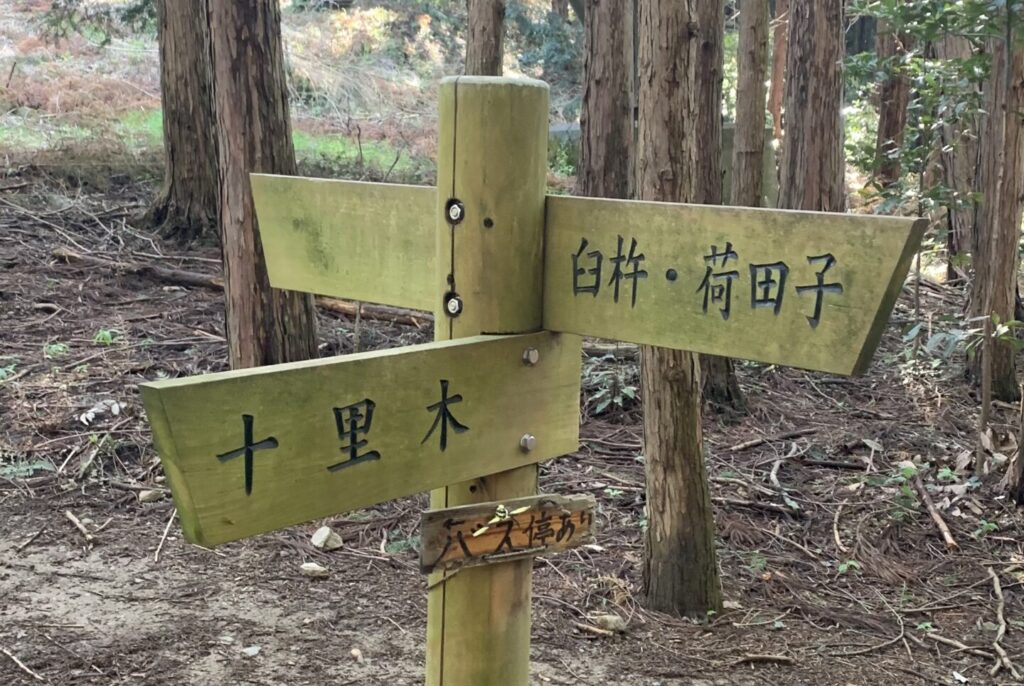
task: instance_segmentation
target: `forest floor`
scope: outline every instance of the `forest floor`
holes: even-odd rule
[[[179,249],[131,227],[153,188],[129,183],[89,192],[27,165],[14,165],[0,181],[0,683],[88,684],[416,684],[422,680],[425,634],[425,582],[417,568],[417,523],[427,500],[414,497],[326,520],[344,537],[345,547],[327,554],[310,546],[316,522],[207,551],[182,541],[169,497],[140,503],[142,491],[166,492],[137,390],[143,381],[221,370],[226,359],[220,292],[174,284],[130,265],[153,265],[216,275],[220,260],[216,248]],[[981,481],[967,467],[974,448],[976,401],[956,357],[909,361],[902,331],[913,315],[908,287],[868,375],[852,380],[752,363],[738,366],[751,411],[744,418],[706,414],[706,440],[727,609],[702,624],[645,611],[641,591],[643,492],[640,415],[635,406],[585,413],[580,451],[542,466],[541,490],[562,494],[593,493],[600,502],[598,546],[536,561],[532,669],[535,684],[786,684],[827,685],[1015,683],[1006,670],[991,678],[999,605],[991,572],[1001,581],[1007,632],[1000,644],[1024,669],[1024,519],[998,490],[999,474]],[[362,350],[430,340],[428,316],[415,326],[363,319],[357,336]],[[609,376],[636,384],[635,352],[624,348],[585,363],[586,408]],[[353,320],[321,312],[322,356],[351,352],[357,339]],[[955,311],[962,296],[953,287],[929,285],[921,289],[923,311],[936,326]],[[994,453],[1011,454],[1019,417],[1014,407],[995,408]],[[948,551],[913,482],[916,470],[960,547]],[[626,633],[606,637],[581,627],[610,612],[627,620]],[[327,580],[310,580],[298,571],[309,560],[332,570]]]

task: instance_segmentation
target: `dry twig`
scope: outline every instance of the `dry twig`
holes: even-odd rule
[[[1020,680],[1021,676],[1003,647],[1001,641],[1005,634],[1007,629],[1004,613],[1005,603],[999,576],[990,566],[987,570],[993,584],[993,589],[997,599],[996,614],[998,629],[992,645],[997,655],[995,664],[989,674],[994,677],[1003,667],[1012,673],[1015,679]]]
[[[69,510],[65,510],[65,515],[82,534],[87,542],[91,544],[94,542],[95,538],[86,528],[82,522]]]
[[[23,671],[34,678],[35,680],[42,681],[46,681],[42,676],[32,670],[26,665],[21,660],[5,647],[0,646],[0,652],[2,652],[9,658]]]
[[[930,515],[942,535],[948,550],[953,550],[959,547],[952,535],[946,523],[936,508],[930,495],[927,491],[923,483],[919,474],[915,474],[914,479],[914,484],[927,508]]]
[[[732,446],[726,449],[729,452],[736,452],[759,446],[766,443],[772,442],[776,442],[804,436],[815,433],[817,428],[806,428],[802,429],[786,432],[772,436],[764,436],[756,439],[752,439]]]
[[[154,557],[154,562],[159,562],[161,550],[167,538],[172,524],[177,514],[177,508],[173,508],[155,552]]]

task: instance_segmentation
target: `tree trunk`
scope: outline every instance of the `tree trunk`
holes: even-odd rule
[[[765,108],[769,18],[767,4],[761,0],[741,0],[740,7],[737,66],[736,119],[733,145],[731,203],[735,206],[756,207],[761,205],[763,193],[763,177],[765,149]]]
[[[876,179],[883,188],[898,182],[902,172],[899,155],[903,145],[907,118],[911,84],[902,62],[903,55],[911,48],[909,35],[896,35],[883,21],[876,35],[876,53],[879,61],[888,76],[882,84],[879,93],[879,119],[876,146]]]
[[[639,199],[721,204],[721,102],[724,18],[723,0],[639,0],[639,117],[636,188]],[[716,558],[713,514],[702,447],[700,369],[696,354],[646,346],[642,347],[642,389],[644,413],[648,527],[645,536],[644,586],[649,607],[661,611],[701,618],[721,609],[722,598]]]
[[[551,11],[559,16],[564,20],[568,20],[569,16],[569,0],[552,0],[551,5]]]
[[[158,19],[158,46],[161,70],[160,79],[163,110],[163,132],[165,159],[165,173],[162,188],[142,220],[166,237],[188,242],[198,239],[216,237],[218,210],[217,160],[209,45],[210,35],[206,20],[205,0],[158,0],[156,4]]]
[[[943,126],[939,131],[942,184],[954,194],[946,210],[947,234],[947,281],[965,280],[968,272],[963,260],[976,247],[975,230],[975,206],[970,197],[974,190],[980,187],[978,169],[978,122],[976,117],[969,118],[963,117],[953,126]],[[933,58],[940,60],[966,60],[972,56],[972,48],[968,39],[958,35],[947,34],[932,43]],[[961,83],[950,84],[952,89],[962,89]]]
[[[790,7],[790,43],[786,70],[785,105],[787,135],[783,142],[780,181],[780,207],[831,212],[844,212],[846,204],[843,134],[841,114],[843,94],[843,0],[792,0]]]
[[[586,0],[584,71],[584,86],[580,119],[581,135],[581,153],[575,193],[582,196],[616,198],[629,198],[632,170],[633,127],[631,98],[633,53],[633,0]]]
[[[731,205],[754,207],[761,205],[765,135],[765,87],[768,53],[769,8],[763,0],[744,0],[738,3],[739,17],[737,60],[736,120],[733,140]],[[739,412],[745,411],[746,405],[735,371],[733,361],[726,357],[706,355],[702,357],[704,398],[715,406]]]
[[[208,5],[212,48],[213,78],[219,140],[219,182],[226,299],[226,328],[231,368],[251,367],[317,357],[316,320],[312,295],[270,289],[247,174],[254,172],[294,175],[297,171],[291,134],[280,27],[280,12],[277,0],[252,0],[246,3],[211,0]]]
[[[989,40],[992,67],[987,87],[985,111],[989,113],[985,134],[981,141],[981,157],[984,170],[983,198],[980,209],[978,252],[975,259],[976,274],[972,295],[973,316],[980,317],[996,314],[1002,322],[1013,320],[1017,280],[1018,248],[1020,239],[1024,189],[1024,133],[1020,113],[1024,108],[1024,47],[1012,45],[1008,55],[1007,43],[1002,39],[994,38]],[[1019,399],[1019,389],[1016,377],[1014,349],[1008,342],[995,341],[989,346],[993,397],[1010,402]]]
[[[784,134],[782,113],[787,59],[789,42],[789,32],[790,0],[776,0],[776,10],[773,25],[773,48],[771,81],[768,108],[772,116],[775,139],[782,140]]]
[[[504,32],[505,0],[468,0],[468,35],[466,45],[466,56],[465,73],[471,75],[484,75],[501,76],[503,68],[503,40]]]

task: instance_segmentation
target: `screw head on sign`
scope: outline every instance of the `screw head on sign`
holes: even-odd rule
[[[463,307],[463,301],[458,295],[450,294],[446,297],[445,306],[445,310],[449,316],[456,317],[461,314]]]
[[[521,449],[525,452],[529,452],[533,450],[536,446],[536,437],[533,435],[528,433],[524,434],[520,440],[520,445]]]
[[[455,198],[448,201],[446,209],[446,216],[449,223],[453,225],[460,223],[464,219],[465,211],[463,203]]]
[[[537,364],[540,356],[539,351],[535,348],[526,348],[523,353],[523,362],[528,366],[533,366]]]

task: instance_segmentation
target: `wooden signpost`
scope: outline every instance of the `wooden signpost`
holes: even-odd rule
[[[435,344],[149,384],[142,391],[157,445],[189,540],[212,545],[434,488],[423,522],[422,568],[429,573],[426,684],[444,686],[520,686],[528,683],[532,556],[588,541],[594,521],[593,499],[538,496],[536,462],[576,450],[578,437],[581,334],[850,374],[864,372],[878,343],[926,223],[904,219],[545,196],[548,86],[526,79],[462,77],[443,80],[439,93],[438,187],[432,188],[252,175],[252,188],[272,286],[435,312]]]

